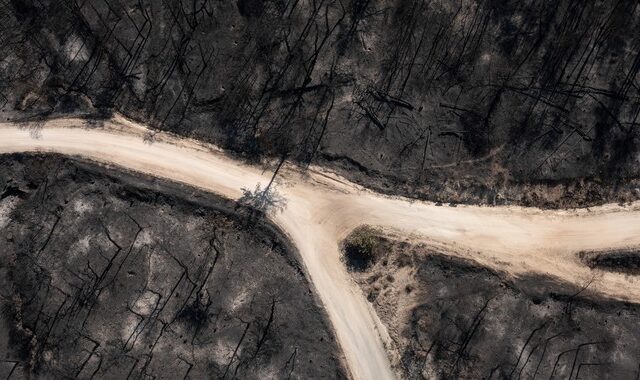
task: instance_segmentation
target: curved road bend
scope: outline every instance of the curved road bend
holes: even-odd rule
[[[388,197],[371,192],[318,168],[302,173],[293,167],[285,167],[281,172],[278,190],[287,200],[286,209],[269,217],[286,232],[301,254],[304,266],[329,315],[352,376],[357,379],[391,379],[395,376],[384,346],[390,339],[373,310],[340,261],[339,243],[350,231],[362,224],[378,225],[393,233],[438,246],[453,255],[470,258],[479,263],[515,276],[533,272],[549,275],[582,287],[591,280],[590,291],[616,299],[640,302],[640,285],[627,276],[611,272],[592,271],[575,256],[578,251],[636,248],[640,246],[640,203],[625,207],[610,205],[595,208],[566,211],[548,211],[515,207],[478,207],[474,206],[438,207],[431,203]],[[152,143],[143,138],[151,133],[146,127],[117,116],[98,127],[85,125],[86,120],[74,118],[51,119],[36,129],[15,123],[0,123],[0,153],[35,152],[51,152],[75,156],[195,186],[231,199],[240,198],[243,187],[252,188],[258,183],[267,184],[271,174],[231,158],[214,146],[164,133],[156,133]]]

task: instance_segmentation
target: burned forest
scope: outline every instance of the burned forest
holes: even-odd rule
[[[640,379],[640,74],[640,0],[0,0],[0,379],[339,379],[362,380],[427,379]]]
[[[295,251],[274,227],[254,217],[250,224],[238,216],[233,204],[182,186],[106,171],[93,165],[50,156],[4,156],[0,158],[0,188],[6,189],[0,196],[0,298],[2,305],[0,332],[0,375],[4,378],[83,378],[180,379],[215,378],[219,379],[310,378],[343,379],[345,375],[335,339],[299,263]]]
[[[436,201],[488,204],[517,204],[546,207],[574,207],[638,199],[638,141],[640,37],[632,32],[640,27],[640,7],[632,0],[601,1],[385,0],[240,0],[234,1],[192,0],[4,0],[0,5],[0,102],[3,118],[37,119],[68,112],[97,116],[118,112],[163,130],[211,141],[250,160],[285,155],[303,167],[314,164],[330,167],[350,179],[380,191]]]
[[[360,241],[365,233],[375,242],[371,261],[354,272],[354,277],[389,330],[394,342],[392,358],[400,369],[401,377],[408,379],[534,379],[538,378],[561,379],[635,379],[640,373],[637,355],[640,345],[637,336],[637,324],[640,317],[640,308],[637,304],[609,300],[598,296],[589,290],[596,276],[578,284],[566,284],[544,275],[512,276],[503,272],[497,272],[475,262],[451,256],[428,245],[415,245],[370,231],[358,232],[347,240],[352,243]]]

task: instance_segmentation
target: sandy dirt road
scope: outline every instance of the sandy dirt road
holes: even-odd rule
[[[543,274],[581,286],[590,283],[589,291],[619,300],[640,301],[640,285],[631,277],[611,272],[594,271],[583,264],[576,255],[578,251],[640,248],[640,203],[624,207],[609,205],[595,208],[565,211],[546,211],[516,207],[478,207],[472,206],[440,207],[430,203],[380,195],[362,188],[319,168],[314,168],[304,173],[294,167],[284,167],[276,188],[288,200],[285,209],[269,216],[290,238],[300,252],[306,272],[325,306],[345,356],[351,375],[357,379],[392,379],[395,374],[386,347],[389,343],[388,335],[361,291],[350,278],[340,259],[339,243],[352,229],[364,224],[381,226],[390,233],[434,245],[454,255],[472,259],[479,263],[515,276],[531,273]],[[158,132],[150,141],[150,131],[143,126],[117,116],[98,125],[74,118],[54,119],[34,127],[10,123],[0,123],[0,153],[29,152],[52,152],[75,156],[195,186],[232,199],[240,198],[243,188],[254,188],[257,183],[267,184],[272,172],[238,162],[214,146]]]

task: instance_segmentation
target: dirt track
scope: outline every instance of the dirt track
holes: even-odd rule
[[[611,272],[592,271],[575,256],[578,251],[632,248],[640,246],[640,204],[624,207],[609,205],[588,210],[550,211],[512,207],[442,207],[432,204],[382,196],[361,188],[318,168],[304,174],[292,167],[283,169],[278,190],[287,200],[286,209],[270,216],[289,236],[300,251],[308,274],[326,308],[346,357],[352,376],[358,379],[393,379],[394,374],[384,346],[389,337],[361,292],[351,280],[340,260],[339,241],[357,226],[367,223],[384,227],[390,232],[445,247],[451,254],[471,258],[480,263],[516,276],[531,272],[541,273],[580,285],[589,284],[589,291],[620,300],[640,301],[640,287],[631,277]],[[218,149],[195,141],[159,133],[151,140],[143,138],[150,133],[146,128],[120,117],[116,117],[100,126],[86,126],[82,119],[55,119],[37,127],[0,123],[0,153],[25,152],[55,152],[84,158],[189,184],[235,200],[242,195],[241,187],[252,188],[258,183],[267,184],[271,174],[228,157]]]

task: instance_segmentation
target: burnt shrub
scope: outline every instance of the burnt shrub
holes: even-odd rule
[[[197,331],[199,329],[205,326],[208,320],[208,310],[211,303],[208,292],[204,291],[196,297],[194,301],[183,308],[177,317]]]
[[[598,252],[581,252],[578,254],[581,260],[592,269],[598,269],[606,271],[611,271],[623,273],[631,275],[640,275],[640,252],[634,251],[618,250],[620,251]]]

